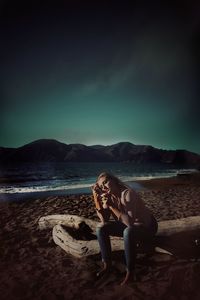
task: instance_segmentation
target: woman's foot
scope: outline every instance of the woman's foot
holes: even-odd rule
[[[103,276],[105,274],[109,273],[111,269],[111,263],[109,263],[103,262],[103,266],[101,270],[100,271],[96,273],[97,278],[99,278]]]
[[[122,286],[126,284],[131,282],[132,281],[133,283],[134,279],[134,272],[127,271],[124,279],[120,284],[120,286]]]

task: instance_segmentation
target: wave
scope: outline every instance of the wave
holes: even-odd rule
[[[52,191],[67,190],[85,188],[91,188],[92,185],[90,184],[73,184],[71,185],[63,185],[54,187],[52,186],[40,186],[22,187],[6,187],[0,188],[0,193],[8,194],[17,193],[26,193],[39,192]]]
[[[23,194],[39,192],[51,192],[62,191],[67,193],[71,192],[76,194],[80,192],[80,190],[84,190],[91,193],[91,188],[95,181],[94,177],[90,177],[88,178],[81,178],[74,180],[71,179],[66,182],[66,180],[60,180],[54,179],[50,180],[46,180],[46,185],[44,181],[32,182],[28,182],[22,185],[18,184],[14,184],[4,185],[0,187],[0,194]],[[176,168],[166,171],[162,173],[158,173],[154,172],[146,174],[141,174],[137,176],[135,175],[119,175],[118,177],[125,183],[137,188],[138,186],[134,181],[142,182],[142,180],[149,180],[157,178],[166,178],[176,176],[178,172]],[[196,170],[192,169],[188,170],[182,168],[179,172],[183,172],[187,171],[192,172]],[[62,182],[65,181],[65,184]]]

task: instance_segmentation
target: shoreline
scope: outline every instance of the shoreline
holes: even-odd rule
[[[180,175],[165,177],[160,177],[145,179],[130,181],[124,182],[129,186],[139,192],[146,190],[157,189],[155,190],[162,189],[160,190],[166,189],[172,187],[183,186],[181,187],[188,186],[200,185],[200,172],[192,172],[194,173],[183,174],[181,177]],[[90,187],[83,187],[83,188],[59,190],[53,190],[41,191],[22,193],[0,193],[0,203],[14,201],[26,201],[29,199],[44,198],[52,196],[69,196],[90,195],[92,194]]]
[[[142,185],[144,188],[151,189],[169,189],[167,188],[182,186],[182,187],[187,186],[191,186],[189,187],[196,186],[200,186],[200,171],[197,171],[197,172],[178,174],[175,176],[159,178],[153,178],[148,180],[136,181],[137,182],[142,183]]]
[[[83,195],[90,195],[92,194],[91,189],[90,187],[83,187],[85,188],[69,189],[53,190],[41,191],[22,193],[0,193],[0,204],[1,202],[10,201],[25,201],[29,199],[41,198],[45,198],[51,196],[63,196],[78,195],[76,196]],[[137,191],[145,189],[141,183],[136,181],[131,181],[133,182],[127,182],[128,185],[133,188]]]

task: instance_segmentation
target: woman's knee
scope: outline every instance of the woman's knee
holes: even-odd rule
[[[125,238],[133,235],[134,231],[134,228],[132,226],[128,226],[124,229],[123,233],[123,237]]]
[[[99,236],[106,234],[106,230],[107,232],[106,227],[107,227],[105,223],[104,225],[98,226],[96,229],[96,235]]]

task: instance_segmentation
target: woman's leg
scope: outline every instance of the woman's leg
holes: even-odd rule
[[[128,271],[132,272],[134,268],[135,264],[136,256],[136,242],[135,238],[134,227],[132,226],[128,227],[126,227],[123,232],[124,244],[125,256],[127,271]]]
[[[98,241],[99,243],[102,259],[102,261],[107,262],[111,261],[111,248],[110,237],[108,231],[108,227],[106,223],[105,225],[98,227],[97,228],[96,232]]]
[[[121,283],[121,286],[125,284],[129,281],[134,278],[134,272],[136,256],[136,243],[135,236],[134,227],[126,227],[123,232],[124,243],[124,247],[126,264],[126,275],[124,279]]]
[[[123,235],[123,231],[126,226],[123,224],[119,222],[110,222],[98,227],[97,228],[96,233],[100,248],[103,264],[103,272],[111,266],[111,249],[110,236],[114,235],[115,236],[121,236]]]
[[[148,245],[148,250],[150,250],[153,245],[153,240],[155,235],[157,231],[158,226],[156,220],[154,219],[150,228],[146,228],[143,226],[134,226],[126,227],[123,232],[124,241],[125,255],[127,272],[125,278],[121,284],[122,285],[123,285],[129,281],[130,279],[134,277],[134,272],[136,257],[137,253],[135,252],[137,251],[136,246],[137,242],[140,241],[143,243]]]

